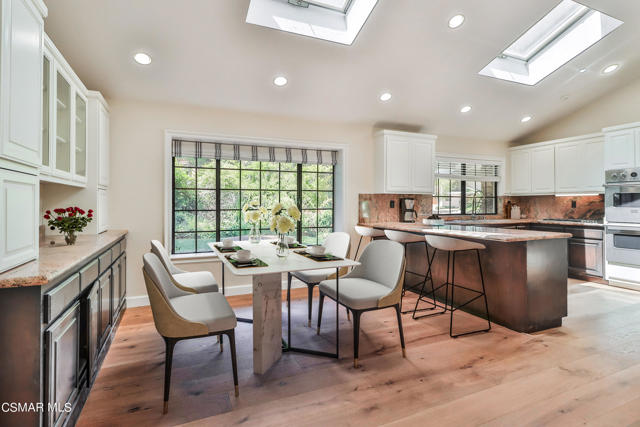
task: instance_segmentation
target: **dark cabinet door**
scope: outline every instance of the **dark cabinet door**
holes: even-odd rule
[[[79,388],[78,380],[79,374],[80,328],[80,301],[76,303],[63,313],[59,319],[45,331],[46,349],[46,385],[45,389],[47,402],[45,419],[48,426],[62,425],[69,413],[69,409],[76,398]]]
[[[596,240],[573,238],[568,241],[569,248],[568,252],[569,262],[569,272],[574,274],[595,276],[599,277],[603,277],[603,244],[602,240]]]
[[[119,303],[121,307],[123,305],[126,295],[126,254],[123,254],[120,260],[120,282],[119,280],[120,286],[120,301]]]
[[[122,258],[118,258],[113,264],[111,269],[112,273],[112,298],[111,302],[112,312],[112,324],[115,324],[117,318],[119,313],[120,292],[121,288],[120,282],[121,278],[121,272],[120,274],[121,267],[120,263]]]
[[[88,378],[90,383],[96,367],[96,359],[97,359],[100,340],[99,332],[100,328],[99,293],[99,281],[96,281],[88,295],[88,308],[89,312],[88,321],[88,331],[89,363]]]
[[[100,276],[98,284],[99,286],[98,295],[99,305],[99,332],[98,334],[100,338],[99,343],[100,347],[107,337],[110,331],[111,321],[111,295],[112,291],[111,280],[111,269],[108,269]]]

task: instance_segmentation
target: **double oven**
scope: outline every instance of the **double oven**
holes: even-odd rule
[[[606,181],[605,190],[606,246],[606,256],[609,274],[622,275],[622,280],[640,284],[640,168],[625,169],[608,170],[605,174]]]

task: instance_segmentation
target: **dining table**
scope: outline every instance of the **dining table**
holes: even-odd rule
[[[224,273],[225,269],[235,276],[252,276],[252,319],[239,319],[253,324],[253,369],[255,374],[265,374],[281,357],[283,351],[287,351],[339,358],[339,318],[338,314],[339,298],[336,304],[336,352],[332,353],[296,347],[291,345],[290,306],[290,289],[287,289],[289,329],[288,327],[288,342],[283,339],[282,305],[283,273],[322,269],[336,269],[337,290],[339,290],[339,274],[341,269],[360,265],[357,261],[345,258],[327,259],[310,257],[302,252],[306,250],[306,245],[298,245],[299,249],[289,249],[288,255],[284,257],[277,255],[275,241],[262,239],[259,244],[246,241],[235,241],[230,249],[223,248],[220,243],[209,243],[209,246],[222,262],[222,289],[224,294]],[[257,260],[253,263],[248,265],[240,265],[230,258],[240,249],[251,250],[251,258]]]

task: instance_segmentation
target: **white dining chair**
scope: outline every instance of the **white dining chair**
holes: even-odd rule
[[[230,343],[233,375],[235,388],[235,396],[239,395],[235,338],[235,329],[237,322],[235,314],[224,296],[218,292],[198,293],[189,292],[177,287],[159,258],[154,253],[145,253],[143,257],[143,275],[150,302],[155,328],[165,341],[165,364],[163,413],[168,412],[168,407],[173,351],[177,342],[181,340],[211,336],[218,336],[227,335]]]
[[[288,273],[288,289],[290,289],[292,277],[294,277],[306,284],[308,289],[308,326],[311,326],[312,312],[313,289],[322,281],[329,278],[335,278],[336,273],[335,269],[320,269],[316,270],[303,271]],[[343,258],[348,258],[350,250],[350,235],[345,232],[334,232],[327,235],[323,245],[326,249],[326,253]],[[339,271],[340,277],[347,273],[348,268],[344,268]]]
[[[194,291],[197,293],[218,292],[218,285],[212,273],[208,271],[189,272],[176,267],[171,260],[167,251],[159,240],[151,240],[151,252],[159,258],[167,271],[172,276],[178,287],[188,291]]]
[[[357,266],[350,272],[339,279],[339,299],[336,290],[338,286],[335,279],[322,281],[319,285],[320,292],[317,333],[320,334],[323,304],[325,296],[340,303],[353,313],[354,367],[358,368],[360,316],[365,312],[390,308],[394,308],[396,312],[403,357],[406,357],[400,305],[405,264],[404,249],[401,244],[387,240],[376,240],[367,245],[360,258],[361,264]]]

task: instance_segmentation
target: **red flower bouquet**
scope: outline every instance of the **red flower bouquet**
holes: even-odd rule
[[[57,230],[65,235],[65,242],[69,245],[75,244],[77,236],[76,232],[81,232],[93,218],[93,210],[91,209],[85,212],[84,210],[77,207],[59,208],[53,210],[53,213],[48,209],[43,217],[48,221],[48,225],[51,230],[59,229]]]

